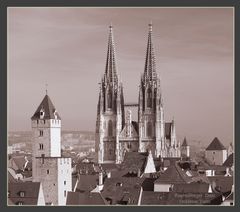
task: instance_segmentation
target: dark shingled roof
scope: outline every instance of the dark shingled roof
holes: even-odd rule
[[[18,202],[22,202],[24,206],[25,205],[37,205],[38,200],[38,196],[40,187],[40,182],[18,182],[14,183],[8,183],[8,186],[9,198],[13,204],[18,204]],[[25,192],[24,197],[22,197],[20,196],[20,192]]]
[[[221,193],[227,192],[232,190],[233,181],[233,177],[231,176],[228,177],[224,176],[214,176],[212,177],[208,177],[209,181],[210,181],[213,188],[213,190],[215,190],[219,192],[223,192]]]
[[[121,168],[127,171],[135,171],[137,173],[139,169],[142,173],[144,171],[145,165],[148,155],[148,153],[130,152],[126,152],[125,157],[124,155],[124,160],[123,160]]]
[[[111,199],[111,204],[124,204],[123,202],[125,202],[125,204],[131,205],[137,205],[140,193],[141,187],[142,181],[143,183],[144,178],[134,177],[116,177],[114,178],[107,178],[104,183],[104,187],[102,193],[102,194],[105,199]]]
[[[40,119],[40,110],[43,109],[45,113],[43,119],[55,119],[54,113],[56,110],[55,106],[53,104],[48,95],[45,95],[45,96],[41,103],[34,114],[31,119],[34,120],[36,119]],[[61,119],[58,113],[56,112],[57,119]]]
[[[183,148],[185,146],[188,146],[187,142],[186,137],[185,137],[182,144]]]
[[[107,203],[100,193],[86,192],[82,193],[76,192],[68,192],[67,198],[67,202],[66,205],[107,205]]]
[[[185,172],[178,166],[177,161],[175,164],[170,166],[154,183],[155,184],[169,183],[173,184],[178,183],[186,183],[191,182],[191,178],[187,176]]]
[[[18,168],[18,170],[23,170],[24,167],[27,161],[26,162],[25,156],[15,156],[10,159],[11,161],[12,159]],[[17,171],[16,169],[15,171]]]
[[[226,149],[223,145],[219,140],[217,137],[215,137],[208,147],[207,146],[206,150],[226,150]]]
[[[88,191],[92,191],[96,186],[98,182],[98,175],[80,175],[80,176],[77,186],[76,191],[83,192]]]
[[[176,184],[173,186],[173,190],[174,192],[183,193],[208,193],[209,185],[210,184],[198,182],[191,182],[193,183],[185,184],[187,183],[180,184]]]
[[[223,166],[230,167],[234,166],[233,165],[233,159],[234,153],[232,153],[232,154],[228,156],[228,157],[223,164]]]
[[[172,138],[171,137],[171,127],[172,123],[170,121],[169,123],[165,123],[165,137],[168,139]]]

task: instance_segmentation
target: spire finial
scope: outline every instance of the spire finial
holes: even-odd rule
[[[113,26],[111,21],[110,23],[110,27],[109,25],[110,30],[112,30]]]
[[[48,84],[47,83],[45,84],[46,90],[46,96],[48,93]]]
[[[149,31],[152,32],[152,27],[153,25],[151,20],[148,26],[149,26]]]

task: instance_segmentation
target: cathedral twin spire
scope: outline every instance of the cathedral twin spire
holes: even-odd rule
[[[157,75],[156,73],[156,69],[155,58],[153,45],[152,38],[152,23],[149,24],[148,42],[147,47],[146,58],[144,72],[144,79],[147,80],[153,81],[156,80]]]
[[[105,70],[105,75],[110,82],[116,84],[117,84],[118,80],[116,66],[115,49],[114,41],[113,36],[113,27],[111,24],[109,27],[108,50],[107,53],[106,69]]]

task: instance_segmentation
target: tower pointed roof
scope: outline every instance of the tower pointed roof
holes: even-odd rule
[[[226,149],[222,143],[221,143],[217,137],[216,136],[206,149],[207,150],[225,150]]]
[[[152,38],[152,23],[150,23],[149,26],[148,39],[147,48],[145,64],[144,73],[144,78],[146,78],[150,80],[155,80],[156,78],[156,71],[155,58],[153,45]]]
[[[116,65],[115,48],[113,36],[113,27],[111,24],[109,27],[109,28],[108,49],[107,54],[106,68],[105,73],[107,77],[110,82],[117,82],[117,74]]]
[[[188,144],[185,136],[182,144],[183,148],[185,145],[185,147],[189,145]]]
[[[61,119],[59,115],[56,110],[56,109],[51,100],[49,96],[46,94],[42,101],[38,107],[36,111],[32,117],[31,118],[32,120],[39,119],[40,119],[40,112],[43,111],[44,111],[44,115],[42,119],[55,119],[55,115],[57,119]]]

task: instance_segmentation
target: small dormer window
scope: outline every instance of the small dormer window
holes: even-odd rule
[[[25,197],[25,192],[24,191],[20,191],[19,193],[20,197]]]
[[[43,119],[44,118],[44,114],[45,114],[43,107],[40,111],[40,119]]]

